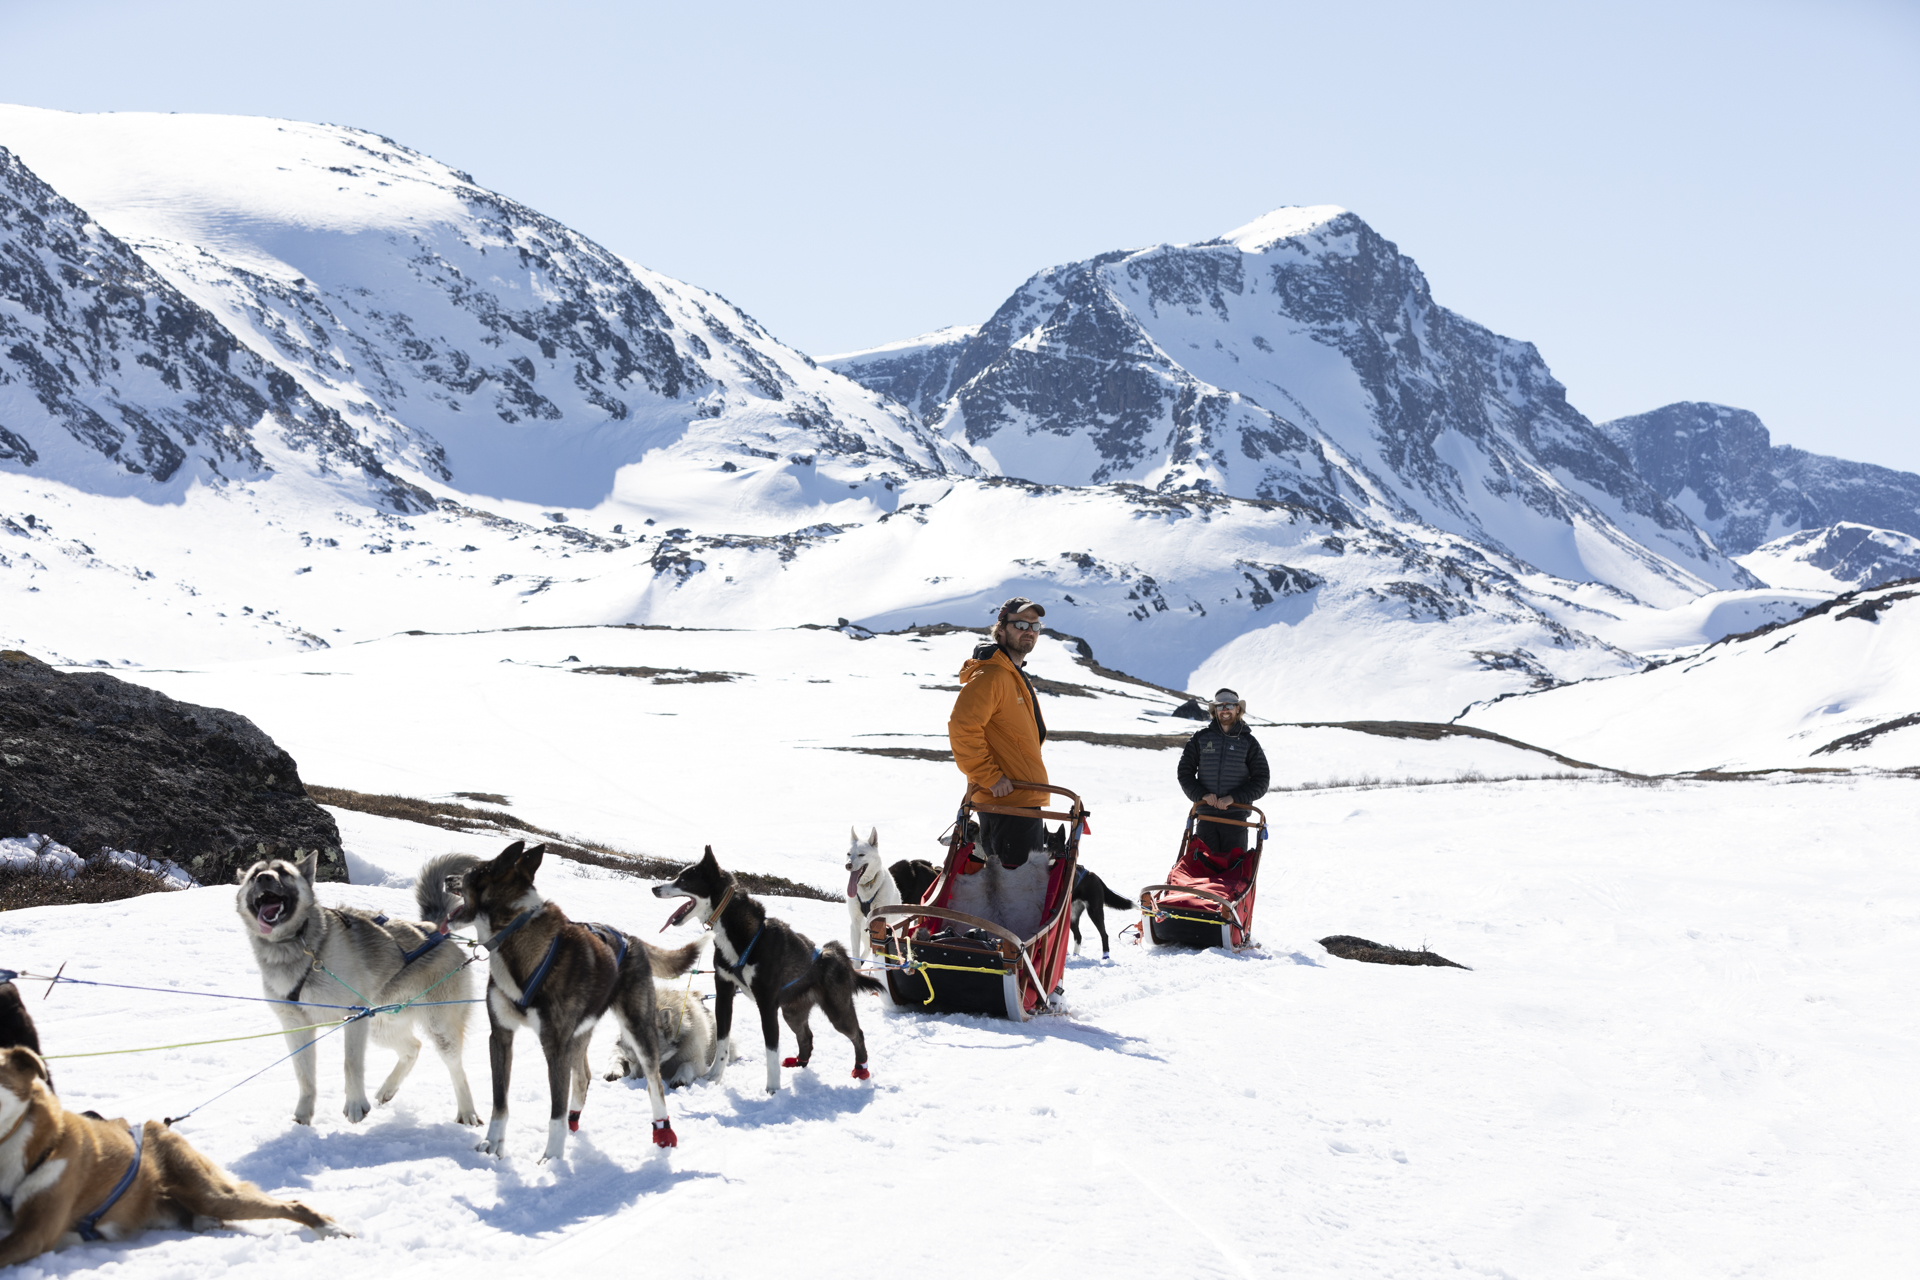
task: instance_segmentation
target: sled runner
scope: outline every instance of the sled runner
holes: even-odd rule
[[[897,1006],[928,1011],[982,1013],[1023,1021],[1044,1009],[1063,972],[1070,945],[1070,910],[1079,842],[1088,812],[1077,795],[1064,788],[1015,780],[1015,790],[1050,792],[1071,802],[1064,812],[961,803],[944,866],[922,902],[875,908],[869,926],[873,954],[885,962],[888,994]],[[1010,871],[976,853],[974,814],[1005,814],[1066,823],[1067,836],[1062,852],[1035,851],[1024,867]]]
[[[1140,894],[1144,928],[1153,943],[1238,949],[1254,945],[1251,930],[1259,867],[1267,832],[1265,814],[1255,806],[1236,804],[1231,808],[1250,812],[1254,821],[1201,816],[1198,801],[1191,808],[1181,838],[1180,850],[1166,883],[1145,887]],[[1252,848],[1215,853],[1197,829],[1203,823],[1246,828],[1255,831]]]

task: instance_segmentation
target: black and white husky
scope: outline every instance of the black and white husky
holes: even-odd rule
[[[817,947],[784,922],[772,917],[720,867],[709,845],[701,861],[682,870],[672,881],[652,889],[656,897],[689,899],[668,920],[669,927],[697,913],[714,936],[716,1051],[707,1079],[719,1081],[732,1058],[729,1041],[735,988],[747,989],[758,1007],[766,1055],[767,1092],[779,1092],[782,1066],[807,1067],[813,1050],[809,1013],[817,1003],[830,1021],[854,1046],[854,1078],[869,1079],[866,1045],[852,999],[855,990],[882,991],[880,982],[854,971],[848,953],[837,941]],[[797,1055],[782,1062],[779,1052],[778,1018],[783,1015],[797,1038]]]
[[[1101,939],[1103,960],[1110,958],[1110,944],[1104,920],[1105,907],[1111,907],[1122,910],[1132,909],[1136,904],[1112,891],[1097,873],[1080,864],[1076,869],[1076,878],[1072,893],[1070,929],[1074,940],[1074,954],[1080,954],[1082,943],[1080,923],[1083,913],[1090,918]],[[1062,824],[1047,833],[1047,848],[1052,857],[1064,856],[1066,849],[1066,831]]]
[[[435,858],[424,867],[414,890],[422,921],[390,919],[380,912],[320,906],[314,894],[317,852],[297,864],[286,860],[259,861],[237,875],[236,909],[260,970],[264,995],[277,1002],[272,1007],[296,1048],[317,1038],[311,1027],[343,1018],[351,1006],[396,1004],[421,999],[408,1009],[350,1022],[345,1028],[346,1117],[356,1124],[372,1110],[364,1080],[368,1038],[399,1053],[397,1062],[373,1100],[382,1104],[391,1101],[417,1061],[423,1032],[445,1064],[456,1094],[458,1124],[477,1125],[479,1121],[461,1057],[473,986],[462,948],[447,939],[446,873],[457,859]],[[294,1120],[311,1124],[317,1097],[316,1050],[293,1056],[298,1092]]]
[[[856,961],[866,958],[871,948],[867,923],[873,910],[906,902],[919,903],[938,874],[938,869],[926,860],[898,860],[890,867],[881,861],[876,828],[864,841],[850,828],[850,843],[846,866],[848,873],[847,902],[850,920],[849,954]]]
[[[457,898],[450,917],[453,925],[473,924],[489,956],[489,983],[486,1002],[491,1028],[489,1055],[492,1079],[492,1112],[486,1138],[475,1149],[504,1155],[513,1042],[517,1029],[528,1028],[538,1036],[546,1057],[551,1103],[548,1139],[542,1162],[563,1156],[568,1131],[577,1130],[590,1078],[586,1049],[598,1019],[611,1011],[626,1042],[639,1057],[653,1110],[653,1142],[662,1148],[678,1145],[666,1112],[655,1025],[657,993],[654,978],[681,975],[695,963],[703,940],[667,952],[604,925],[576,923],[535,890],[533,881],[547,847],[516,841],[490,862],[477,862],[451,880]]]

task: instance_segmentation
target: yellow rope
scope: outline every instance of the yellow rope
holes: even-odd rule
[[[46,1061],[99,1056],[108,1056],[227,1043],[282,1035],[342,1025],[352,1019],[343,1019],[334,1021],[277,1031],[193,1042],[185,1042],[130,1049],[54,1055],[44,1055]]]

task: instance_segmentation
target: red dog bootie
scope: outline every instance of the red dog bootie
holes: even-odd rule
[[[577,1133],[579,1129],[579,1123],[581,1112],[577,1110],[570,1110],[568,1114],[568,1125],[569,1131]]]
[[[856,1065],[852,1072],[852,1077],[859,1080],[866,1080],[870,1079],[870,1073],[866,1064],[862,1064]]]
[[[654,1145],[665,1148],[672,1148],[677,1147],[677,1137],[668,1119],[662,1119],[653,1122],[653,1132],[652,1136]]]
[[[782,1066],[785,1068],[799,1068],[805,1065],[796,1057],[789,1057],[782,1059]]]

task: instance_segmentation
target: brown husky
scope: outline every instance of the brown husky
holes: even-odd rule
[[[567,1132],[577,1129],[590,1078],[586,1055],[592,1031],[601,1017],[611,1011],[627,1044],[637,1050],[652,1106],[654,1144],[667,1148],[678,1144],[667,1115],[657,1047],[655,977],[676,977],[694,965],[703,940],[667,952],[608,926],[571,922],[556,904],[544,900],[532,884],[547,847],[516,841],[490,862],[477,862],[460,875],[448,875],[448,886],[459,898],[449,917],[454,926],[472,923],[489,956],[488,1007],[493,1104],[487,1137],[475,1149],[504,1155],[513,1040],[517,1028],[531,1028],[539,1038],[547,1061],[551,1101],[549,1135],[543,1162],[563,1155]]]
[[[237,1180],[191,1147],[182,1135],[153,1120],[137,1128],[124,1121],[66,1112],[48,1086],[46,1065],[31,1048],[0,1049],[0,1198],[13,1212],[12,1232],[0,1241],[0,1268],[22,1262],[58,1245],[75,1232],[83,1241],[124,1240],[148,1228],[191,1228],[219,1221],[288,1218],[324,1235],[343,1234],[329,1219],[300,1203],[269,1197],[252,1184]]]

